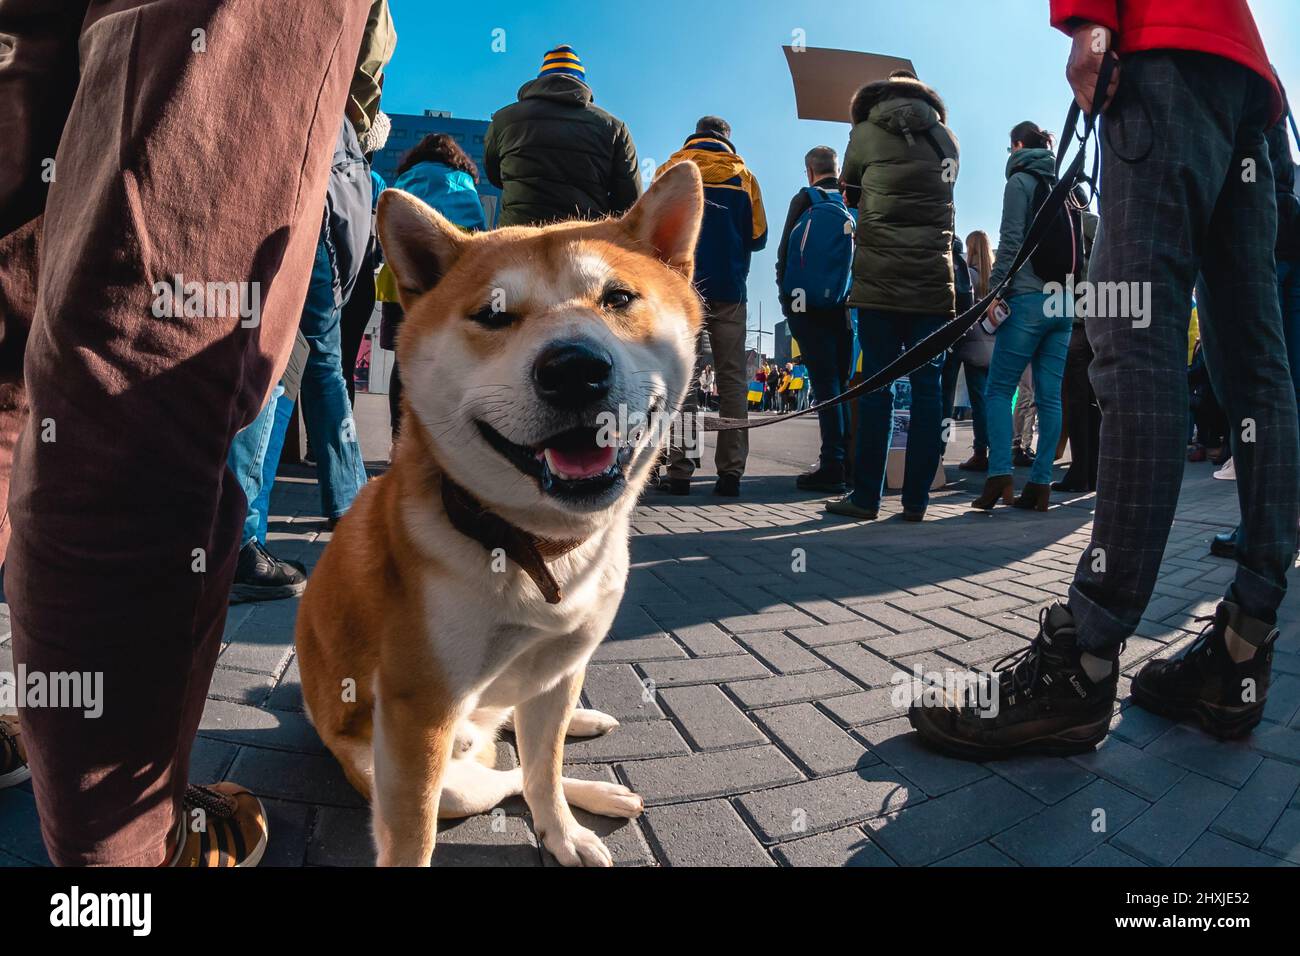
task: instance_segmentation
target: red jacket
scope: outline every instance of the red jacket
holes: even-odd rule
[[[1209,53],[1244,65],[1267,79],[1274,91],[1275,119],[1281,118],[1285,110],[1282,92],[1272,71],[1267,53],[1246,0],[1051,0],[1051,24],[1069,34],[1075,24],[1070,21],[1097,23],[1117,32],[1120,54],[1157,49],[1174,49]]]

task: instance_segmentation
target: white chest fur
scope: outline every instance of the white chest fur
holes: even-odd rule
[[[547,563],[564,595],[559,604],[548,604],[532,579],[504,555],[494,555],[459,534],[446,543],[444,572],[426,574],[423,589],[426,636],[436,661],[455,694],[483,706],[511,706],[540,692],[585,663],[608,631],[622,597],[628,569],[627,522],[620,519],[571,552]]]

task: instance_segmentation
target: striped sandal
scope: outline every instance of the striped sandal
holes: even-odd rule
[[[260,800],[248,790],[232,782],[222,782],[211,785],[189,785],[184,798],[183,815],[178,827],[180,839],[170,865],[181,867],[255,867],[263,857],[267,844],[268,832],[266,811]]]
[[[21,739],[21,733],[16,715],[0,715],[0,790],[23,783],[30,778],[30,770],[26,758],[26,752]]]

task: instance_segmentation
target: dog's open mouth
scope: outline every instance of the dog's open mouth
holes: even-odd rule
[[[490,446],[526,475],[536,479],[543,493],[566,499],[588,499],[601,496],[625,482],[625,469],[635,450],[631,444],[614,445],[597,441],[601,431],[594,427],[575,427],[556,434],[535,445],[525,445],[512,442],[491,426],[481,420],[476,420],[478,429]]]

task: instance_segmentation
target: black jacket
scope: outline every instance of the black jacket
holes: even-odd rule
[[[495,112],[485,138],[485,172],[489,181],[503,190],[499,222],[501,226],[543,223],[576,218],[589,219],[626,212],[641,194],[636,149],[624,123],[594,105],[591,88],[574,77],[558,74],[537,78],[520,88],[518,101]]]

